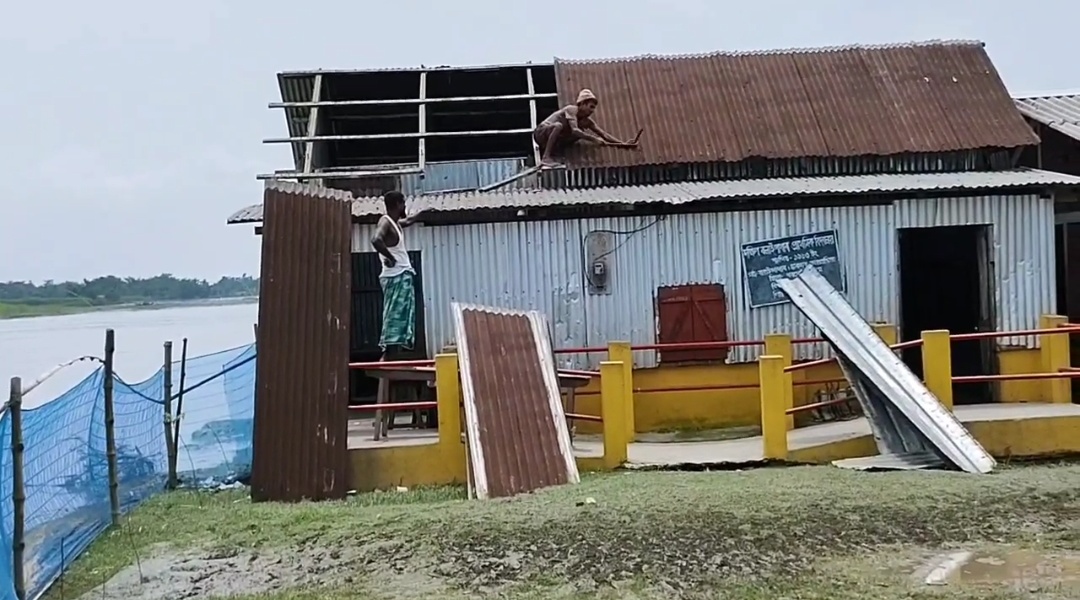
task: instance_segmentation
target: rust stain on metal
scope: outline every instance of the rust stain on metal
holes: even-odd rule
[[[506,497],[550,486],[577,482],[579,477],[566,426],[544,317],[538,313],[455,305],[454,310],[457,327],[457,345],[461,356],[463,391],[473,488],[478,498]]]
[[[627,137],[643,126],[645,134],[639,151],[586,147],[570,156],[572,167],[626,167],[645,165],[737,162],[753,158],[846,157],[946,152],[992,148],[1014,148],[1039,142],[1021,116],[983,47],[979,42],[942,42],[873,47],[858,47],[754,53],[723,53],[686,57],[646,57],[608,61],[556,60],[555,67],[560,103],[571,103],[580,89],[591,88],[601,100],[598,121],[611,133]]]
[[[351,219],[350,202],[307,185],[287,183],[268,183],[265,190],[258,337],[251,496],[254,501],[295,501],[345,498],[347,490],[347,427],[350,297]]]

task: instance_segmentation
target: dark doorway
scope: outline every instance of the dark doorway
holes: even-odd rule
[[[903,340],[919,339],[922,331],[943,329],[958,334],[992,331],[994,322],[993,270],[990,226],[978,225],[903,229],[898,231],[901,317],[901,334]],[[952,345],[952,367],[954,376],[986,375],[997,372],[993,340],[954,341]],[[986,383],[954,384],[954,404],[972,404],[996,401],[996,386]],[[921,348],[904,350],[903,359],[916,375],[923,376]]]

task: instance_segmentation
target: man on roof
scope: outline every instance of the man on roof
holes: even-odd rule
[[[542,151],[541,167],[550,167],[557,164],[556,157],[560,156],[571,146],[580,141],[584,141],[599,145],[626,148],[637,148],[637,142],[625,142],[614,137],[603,130],[593,121],[592,116],[598,105],[598,100],[590,89],[582,89],[578,94],[576,104],[563,107],[538,124],[532,136]]]

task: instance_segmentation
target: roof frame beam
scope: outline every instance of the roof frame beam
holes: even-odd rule
[[[535,88],[533,74],[533,69],[530,67],[526,69],[527,85],[530,107],[530,126],[534,132],[538,124],[538,118]],[[540,149],[534,138],[530,139],[533,150],[534,160],[536,165],[540,165]],[[552,97],[558,94],[551,94]]]
[[[282,138],[272,138],[264,139],[262,143],[271,144],[317,141],[338,141],[384,139],[411,139],[441,137],[463,137],[487,135],[506,135],[531,133],[534,128],[518,128],[503,130],[480,130],[466,131],[420,132],[376,134],[358,134],[311,136],[301,136]]]
[[[316,141],[318,130],[318,121],[320,114],[320,108],[318,104],[314,104],[309,110],[307,128],[307,136],[313,139],[306,142],[305,148],[304,159],[303,173],[312,173],[314,165],[314,154]],[[314,79],[311,99],[312,103],[318,103],[321,97],[323,82],[323,78],[322,74],[317,74]]]
[[[406,105],[475,102],[510,100],[532,100],[548,98],[557,98],[557,93],[529,93],[525,94],[516,94],[489,96],[471,96],[436,98],[418,98],[354,100],[291,102],[275,102],[267,104],[270,109],[305,108],[320,106],[324,107],[339,106]],[[423,77],[428,72],[421,72]]]

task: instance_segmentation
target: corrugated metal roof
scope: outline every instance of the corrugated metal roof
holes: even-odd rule
[[[693,56],[647,56],[610,60],[555,60],[559,98],[562,104],[572,103],[581,88],[590,88],[600,99],[598,122],[615,136],[630,137],[641,127],[646,130],[639,151],[585,147],[571,157],[573,167],[624,167],[644,165],[741,161],[750,158],[838,157],[943,152],[989,148],[1008,148],[1036,144],[1038,139],[1020,116],[980,41],[936,41],[889,46],[857,46],[759,52],[725,52]]]
[[[471,487],[477,498],[506,497],[551,486],[578,482],[579,476],[567,428],[550,342],[546,317],[535,311],[515,311],[453,303],[456,326],[456,343],[460,358],[466,431],[471,471]]]
[[[880,453],[901,455],[916,452],[933,452],[946,459],[957,468],[970,473],[989,473],[997,463],[950,411],[943,407],[923,383],[882,340],[842,295],[813,267],[809,266],[796,277],[777,280],[777,284],[793,303],[817,328],[833,347],[845,376],[851,384],[867,417]]]
[[[677,204],[716,199],[748,199],[778,197],[805,197],[819,195],[850,195],[880,193],[968,191],[1062,185],[1080,186],[1080,177],[1033,169],[1018,169],[1005,171],[913,174],[887,174],[829,177],[762,179],[726,181],[696,182],[580,189],[535,190],[529,189],[503,191],[436,194],[409,197],[409,211],[427,210],[442,212],[492,209],[656,203]],[[373,217],[384,213],[382,199],[368,197],[353,200],[353,217]],[[228,224],[260,222],[262,218],[262,205],[253,205],[238,211],[228,218]],[[326,190],[332,194],[347,194],[334,190]]]
[[[1080,140],[1080,93],[1024,97],[1016,98],[1015,103],[1021,113],[1030,118],[1062,133],[1076,140]]]

